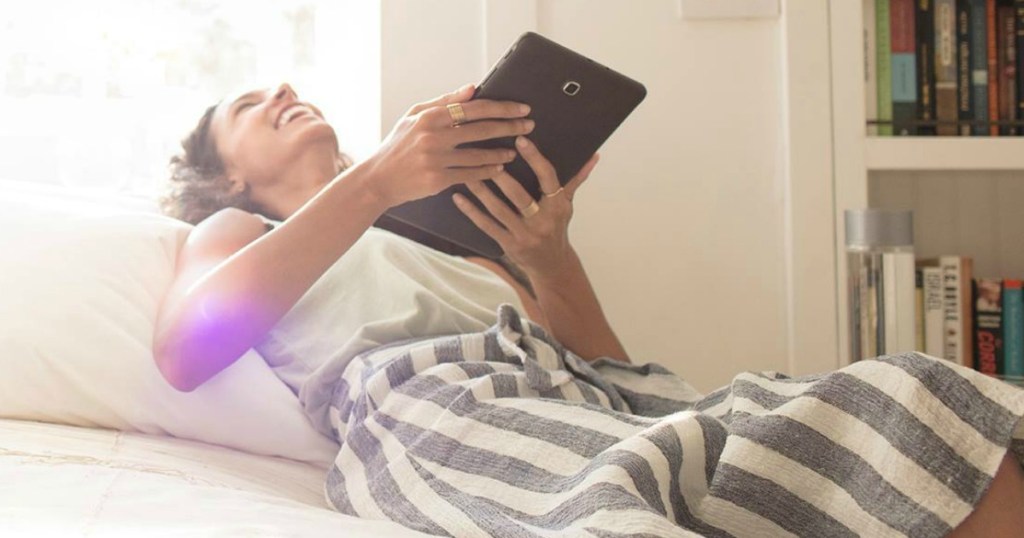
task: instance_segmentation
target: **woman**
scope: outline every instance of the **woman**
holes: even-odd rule
[[[566,232],[572,213],[572,197],[596,165],[596,156],[562,189],[551,166],[526,137],[532,129],[528,108],[512,102],[470,101],[472,86],[412,107],[369,159],[352,165],[339,150],[335,132],[314,106],[300,101],[288,85],[271,90],[257,90],[212,106],[185,144],[186,154],[174,160],[178,190],[164,201],[167,213],[197,223],[180,254],[176,278],[163,302],[153,345],[160,371],[177,389],[189,392],[224,369],[251,347],[262,350],[283,380],[305,401],[304,382],[314,375],[338,376],[346,361],[333,360],[333,372],[314,371],[323,364],[301,363],[304,357],[328,357],[339,347],[347,357],[393,340],[476,330],[492,322],[494,305],[518,302],[529,317],[583,359],[610,357],[628,362],[629,358],[608,324]],[[437,193],[456,183],[464,183],[495,217],[496,221],[461,199],[456,203],[469,218],[499,243],[529,280],[518,280],[500,264],[473,257],[459,259],[370,228],[390,206]],[[1018,463],[1006,456],[989,490],[971,515],[953,531],[952,536],[1021,536],[1024,479]],[[518,150],[537,174],[546,195],[536,205],[501,167],[516,156],[511,150],[457,148],[463,142],[516,135]],[[521,211],[508,209],[480,182],[491,177]],[[358,338],[330,341],[340,324],[356,331]],[[334,315],[320,330],[308,330],[311,322]],[[254,212],[284,223],[270,229]],[[375,280],[377,271],[400,271],[400,276]],[[344,298],[327,309],[322,302],[333,294]],[[373,317],[392,318],[397,310],[406,313],[380,326]],[[448,106],[461,105],[466,123]],[[346,306],[355,313],[336,314]],[[404,295],[416,299],[401,304]],[[301,331],[313,338],[294,336]]]

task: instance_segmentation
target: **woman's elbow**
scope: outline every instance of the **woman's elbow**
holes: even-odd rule
[[[156,334],[153,343],[153,357],[157,367],[162,376],[172,387],[181,392],[191,392],[202,384],[188,367],[189,362],[189,354],[184,352],[179,340],[172,338],[165,332]]]

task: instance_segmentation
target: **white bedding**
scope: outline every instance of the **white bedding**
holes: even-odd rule
[[[389,522],[358,519],[328,509],[323,494],[324,467],[282,458],[255,455],[231,449],[168,437],[23,421],[0,419],[0,536],[146,536],[169,535],[210,536],[312,536],[383,537],[426,536]]]

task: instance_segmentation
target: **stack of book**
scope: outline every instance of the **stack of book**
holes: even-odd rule
[[[916,348],[929,355],[947,359],[1018,384],[1024,384],[1024,297],[1021,278],[973,278],[972,258],[960,256],[942,256],[934,259],[918,260],[916,272]]]
[[[1024,0],[865,0],[865,46],[868,134],[880,136],[934,135],[955,136],[1024,136],[1024,63]]]

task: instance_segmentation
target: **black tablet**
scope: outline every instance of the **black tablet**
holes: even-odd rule
[[[534,130],[527,136],[552,163],[562,184],[568,182],[645,97],[646,89],[642,84],[533,32],[526,32],[511,46],[478,86],[473,98],[516,101],[531,105],[530,118],[535,121]],[[499,258],[503,253],[502,249],[455,206],[451,198],[455,192],[461,193],[488,212],[464,185],[457,185],[435,195],[390,208],[386,215],[461,247],[470,253],[490,258]],[[542,195],[538,180],[521,155],[504,167],[536,200]],[[507,137],[467,144],[474,147],[514,149],[514,137]],[[486,183],[507,205],[513,206],[492,181]]]

